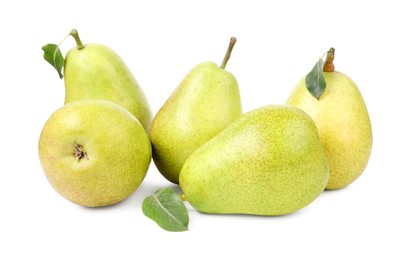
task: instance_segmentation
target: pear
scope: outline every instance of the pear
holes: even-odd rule
[[[146,98],[141,88],[130,70],[120,56],[107,46],[99,44],[91,44],[83,45],[78,35],[78,33],[75,29],[69,34],[74,37],[77,43],[76,47],[69,50],[66,55],[64,67],[65,99],[65,103],[86,99],[101,99],[111,101],[122,106],[132,113],[148,131],[152,117],[150,107]]]
[[[52,187],[64,198],[79,205],[90,207],[98,207],[111,205],[119,202],[130,196],[139,186],[146,175],[151,159],[151,146],[145,130],[135,117],[123,107],[109,101],[99,100],[80,100],[65,105],[53,113],[43,127],[38,144],[38,151],[41,164],[45,174]]]
[[[329,189],[337,189],[345,187],[355,181],[363,172],[369,160],[372,146],[372,130],[369,115],[363,98],[356,84],[346,75],[338,71],[335,71],[333,62],[335,49],[331,48],[327,55],[325,63],[323,66],[323,74],[326,84],[325,92],[318,99],[312,96],[306,87],[305,78],[301,79],[292,92],[287,100],[287,104],[300,108],[311,116],[316,123],[322,144],[330,165],[330,178],[326,188]]]
[[[188,156],[204,143],[220,132],[231,123],[237,119],[242,113],[239,89],[237,81],[231,73],[225,70],[226,64],[236,40],[235,38],[231,38],[228,50],[220,68],[214,62],[203,62],[194,67],[186,76],[159,110],[153,120],[149,135],[153,151],[153,159],[158,169],[165,178],[174,183],[179,183],[179,174],[182,166]]]
[[[283,105],[270,105],[247,112],[220,133],[196,150],[186,161],[180,173],[180,186],[187,201],[197,210],[207,213],[231,214],[282,215],[294,212],[306,206],[319,196],[324,189],[329,177],[328,163],[321,145],[316,127],[313,121],[306,113],[294,107]]]

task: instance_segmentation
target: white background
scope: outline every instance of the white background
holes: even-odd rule
[[[169,259],[233,259],[238,258],[265,259],[394,259],[408,259],[408,157],[408,46],[409,10],[405,1],[253,1],[54,1],[16,1],[0,2],[0,118],[1,122],[0,175],[0,259],[140,259],[165,257]],[[238,40],[226,69],[235,74],[240,86],[244,112],[268,104],[284,103],[295,84],[312,68],[318,58],[333,46],[336,50],[335,67],[355,80],[364,97],[373,123],[374,144],[369,164],[361,177],[347,188],[324,193],[308,207],[288,216],[272,217],[207,215],[199,213],[189,206],[190,224],[188,232],[176,233],[164,231],[142,214],[141,205],[144,198],[162,187],[177,187],[164,180],[152,162],[144,182],[132,196],[116,206],[97,209],[84,208],[66,201],[53,190],[45,178],[38,160],[37,145],[39,134],[47,118],[64,103],[64,85],[52,67],[43,60],[41,47],[47,43],[59,43],[73,28],[77,28],[84,43],[102,43],[111,47],[125,60],[144,90],[155,114],[190,68],[203,61],[222,61],[230,37],[235,36]],[[69,37],[61,46],[64,55],[76,43]]]

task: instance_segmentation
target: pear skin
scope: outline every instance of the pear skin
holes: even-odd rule
[[[242,113],[239,89],[236,78],[229,72],[218,66],[212,62],[203,62],[195,67],[189,72],[160,109],[153,120],[149,136],[152,144],[153,154],[153,159],[159,171],[165,178],[174,183],[179,183],[179,176],[180,170],[187,157],[204,143],[213,137],[238,118]]]
[[[73,48],[67,52],[64,68],[65,98],[65,104],[78,100],[89,99],[98,99],[107,100],[118,104],[122,106],[132,113],[148,131],[152,117],[149,104],[142,90],[134,76],[121,57],[110,48],[104,45],[98,44],[90,44],[82,45],[75,30],[71,35],[77,38],[77,47]]]
[[[64,105],[53,113],[47,121],[42,129],[38,144],[38,151],[41,165],[50,184],[62,197],[76,204],[88,207],[99,207],[108,206],[119,202],[130,196],[141,184],[148,170],[151,160],[151,146],[146,133],[142,126],[130,112],[115,103],[103,100],[81,100]]]
[[[326,158],[313,120],[301,110],[294,107],[282,105],[272,105],[256,109],[243,115],[224,130],[199,148],[187,159],[180,173],[180,186],[186,199],[195,209],[206,213],[229,214],[278,215],[288,214],[298,210],[309,204],[319,196],[326,186],[329,176],[328,162]]]
[[[191,153],[226,127],[240,116],[242,112],[240,98],[237,81],[232,74],[218,67],[215,63],[210,62],[206,62],[196,66],[183,80],[178,87],[158,112],[153,121],[150,133],[150,138],[153,149],[153,158],[156,165],[160,172],[170,181],[175,183],[179,183],[179,173],[185,160]]]
[[[337,189],[345,187],[355,181],[363,172],[369,160],[372,147],[372,128],[368,112],[363,98],[356,84],[346,75],[337,71],[324,72],[324,76],[326,83],[326,89],[322,96],[318,99],[314,98],[308,91],[306,87],[304,78],[298,83],[287,100],[287,104],[297,107],[301,109],[311,116],[316,123],[322,144],[330,165],[330,178],[328,183],[326,189]],[[329,66],[333,71],[334,67]]]

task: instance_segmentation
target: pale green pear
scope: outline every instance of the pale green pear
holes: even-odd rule
[[[46,176],[51,185],[61,196],[70,201],[83,206],[92,207],[106,206],[120,202],[130,196],[141,184],[147,172],[151,159],[151,146],[147,135],[143,127],[133,115],[124,108],[112,102],[101,100],[82,100],[67,104],[53,113],[47,121],[41,133],[38,145],[40,161]]]
[[[319,196],[326,186],[329,176],[328,162],[319,139],[317,129],[313,121],[306,113],[294,107],[281,105],[272,105],[256,109],[243,115],[224,130],[199,148],[187,159],[180,173],[180,186],[187,201],[197,210],[208,213],[234,214],[275,215],[288,214],[298,210],[309,204]]]
[[[234,44],[235,40],[233,37],[226,56],[221,68],[212,62],[205,62],[198,65],[191,70],[160,109],[153,120],[149,136],[152,144],[153,154],[153,159],[158,169],[166,179],[174,183],[179,183],[179,176],[180,170],[187,157],[199,147],[221,131],[240,116],[242,112],[239,89],[236,78],[229,72],[224,69],[226,63]]]
[[[368,112],[363,98],[358,88],[351,78],[340,72],[334,70],[333,60],[334,58],[334,49],[331,48],[324,66],[323,73],[326,84],[325,90],[321,97],[317,99],[310,94],[306,87],[305,77],[298,83],[287,100],[287,104],[300,108],[312,117],[317,126],[322,144],[330,165],[330,178],[326,188],[329,189],[337,189],[345,187],[355,181],[363,172],[369,160],[372,147],[372,128]]]
[[[148,131],[152,116],[150,106],[142,90],[134,76],[121,57],[110,48],[104,45],[98,44],[89,44],[83,45],[80,40],[77,31],[73,30],[71,34],[77,40],[77,47],[73,48],[67,52],[64,67],[65,103],[86,99],[101,99],[111,101],[122,106],[132,113],[140,122]]]

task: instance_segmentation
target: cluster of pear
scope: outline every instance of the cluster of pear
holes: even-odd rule
[[[105,46],[97,44],[82,45],[77,35],[77,47],[67,53],[64,66],[66,94],[65,105],[54,113],[45,124],[39,140],[39,157],[45,173],[52,186],[64,197],[77,204],[93,207],[110,205],[125,199],[139,187],[145,176],[152,158],[160,173],[171,182],[179,184],[185,199],[197,210],[209,213],[272,215],[288,214],[304,207],[317,198],[324,189],[337,189],[347,186],[359,177],[368,163],[372,144],[372,134],[369,116],[361,94],[352,80],[340,72],[327,70],[323,73],[326,83],[325,93],[318,100],[308,92],[304,78],[298,83],[285,104],[264,106],[243,114],[238,83],[234,76],[225,69],[236,39],[232,37],[221,67],[212,62],[200,63],[189,72],[163,105],[153,119],[146,98],[131,72],[117,54]],[[333,63],[329,58],[327,66]]]
[[[78,45],[67,52],[64,65],[65,105],[53,113],[47,121],[41,132],[38,146],[40,161],[46,176],[55,190],[66,199],[80,205],[90,207],[98,207],[111,205],[119,202],[130,196],[141,184],[148,170],[152,156],[151,145],[146,131],[152,119],[150,107],[144,94],[134,76],[121,58],[112,49],[100,44],[91,44],[83,45],[75,29],[71,33]]]

